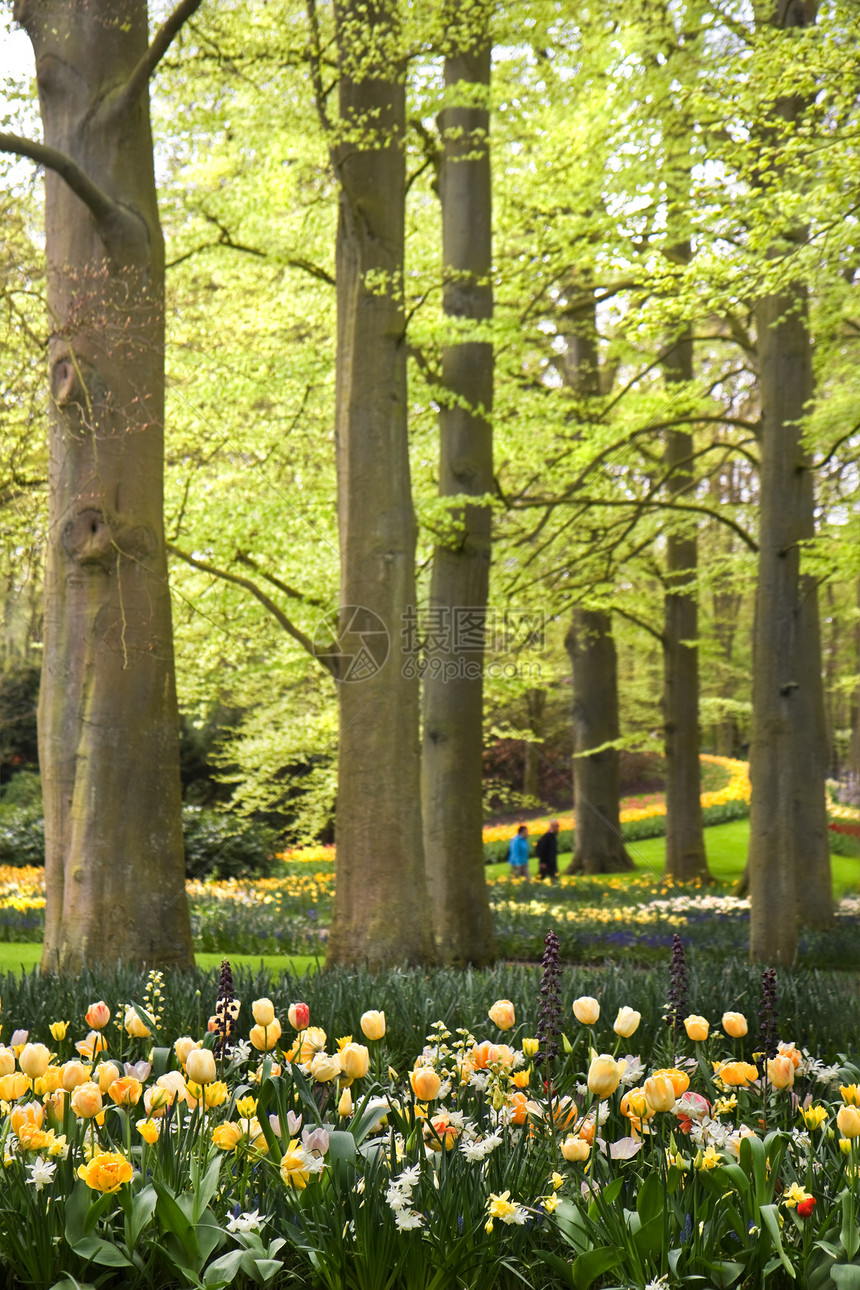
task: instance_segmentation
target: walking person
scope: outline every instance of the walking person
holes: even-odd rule
[[[559,821],[555,819],[550,822],[549,829],[541,836],[536,845],[536,853],[539,861],[538,874],[540,878],[552,881],[558,877],[558,843]]]
[[[529,854],[528,829],[524,823],[518,827],[516,835],[512,839],[509,847],[508,856],[512,877],[529,881],[529,872],[528,868]]]

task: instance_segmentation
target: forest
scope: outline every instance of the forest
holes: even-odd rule
[[[122,958],[182,967],[192,963],[182,852],[182,783],[198,758],[197,799],[273,824],[287,841],[337,843],[330,964],[489,964],[495,955],[481,830],[490,812],[526,812],[547,795],[575,809],[574,866],[588,874],[629,867],[619,822],[622,759],[658,760],[666,784],[666,879],[707,878],[700,753],[750,761],[750,958],[791,964],[801,927],[832,924],[827,800],[860,795],[860,390],[857,383],[860,13],[852,0],[467,0],[252,0],[248,3],[20,0],[2,7],[0,158],[0,520],[4,785],[36,754],[15,744],[14,696],[39,694],[38,758],[45,817],[45,969]]]

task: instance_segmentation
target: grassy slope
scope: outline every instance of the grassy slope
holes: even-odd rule
[[[732,884],[738,881],[745,867],[749,832],[749,820],[739,820],[705,829],[705,838],[709,868],[714,879],[720,884]],[[665,862],[665,838],[659,837],[627,843],[628,851],[637,866],[637,873],[652,876],[656,882],[662,878]],[[837,899],[847,892],[860,890],[860,862],[855,858],[832,855],[831,859],[834,893]],[[505,862],[487,867],[488,876],[499,877],[507,868]],[[569,853],[560,856],[559,868],[562,873],[570,858]],[[537,872],[537,859],[532,859],[529,870],[534,876]]]

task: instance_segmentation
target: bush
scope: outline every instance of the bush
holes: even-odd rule
[[[219,879],[248,877],[267,874],[274,864],[279,841],[278,836],[273,830],[249,820],[197,806],[184,806],[183,811],[183,824],[185,844],[186,875],[191,878],[215,877]]]
[[[26,770],[17,772],[3,787],[0,791],[0,814],[10,807],[38,807],[41,811],[42,801],[41,779],[38,773]]]
[[[264,876],[271,870],[279,844],[278,835],[272,830],[257,823],[206,808],[185,806],[183,812],[186,876],[192,878],[214,877],[219,879]],[[16,867],[45,865],[44,823],[41,804],[7,806],[5,796],[0,809],[0,864]]]
[[[44,825],[41,804],[6,808],[5,804],[0,812],[0,865],[7,865],[16,867],[44,865],[45,854]]]

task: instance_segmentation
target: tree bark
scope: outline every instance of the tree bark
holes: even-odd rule
[[[424,868],[420,797],[419,684],[417,673],[402,666],[401,637],[415,602],[415,519],[412,505],[406,418],[406,358],[403,282],[405,184],[404,135],[405,111],[404,69],[397,53],[399,38],[396,0],[349,0],[336,6],[340,124],[331,155],[340,186],[336,260],[337,306],[336,444],[341,567],[340,649],[336,891],[328,954],[329,963],[382,966],[433,962],[435,955]]]
[[[827,927],[833,915],[825,790],[827,756],[817,594],[814,579],[801,571],[801,544],[814,535],[814,491],[810,459],[802,444],[802,421],[814,392],[806,287],[799,282],[760,299],[755,308],[762,408],[760,440],[760,545],[753,651],[753,704],[750,767],[752,787],[748,865],[751,907],[750,952],[752,960],[793,962],[800,923]],[[781,7],[760,5],[758,19],[779,26],[802,26],[815,20],[815,4],[794,2]],[[802,115],[802,100],[787,97],[773,107],[781,129],[795,125]],[[763,141],[773,143],[766,130]]]
[[[188,968],[193,962],[185,888],[172,630],[163,529],[164,256],[156,202],[147,88],[147,13],[145,0],[94,0],[83,6],[63,0],[18,0],[14,11],[35,49],[44,144],[3,145],[45,164],[48,302],[54,330],[50,344],[49,495],[43,670],[38,719],[46,836],[46,924],[42,970],[76,972],[81,966],[127,960]]]
[[[425,858],[437,944],[443,961],[454,964],[487,964],[495,958],[495,943],[486,883],[483,844],[483,673],[491,540],[491,510],[485,503],[451,506],[446,540],[435,545],[430,592],[431,621],[444,629],[431,631],[425,655],[422,784]],[[486,8],[478,4],[449,19],[446,35],[452,46],[444,65],[447,105],[440,115],[442,144],[440,179],[445,314],[453,325],[486,322],[492,317],[491,173],[488,141],[491,56]],[[493,488],[492,411],[493,389],[493,347],[489,340],[466,339],[443,346],[442,360],[445,394],[440,411],[439,496],[487,498]]]
[[[522,791],[524,796],[537,801],[540,797],[540,784],[539,779],[540,757],[539,746],[543,743],[544,733],[544,715],[546,704],[547,690],[539,688],[530,688],[525,695],[528,719],[531,737],[525,741],[523,764],[523,776]]]
[[[672,530],[667,533],[663,639],[664,684],[663,703],[666,794],[666,876],[679,880],[708,875],[701,804],[699,701],[697,569],[698,565],[697,539],[693,529],[682,532]],[[666,434],[664,462],[669,473],[667,487],[672,500],[692,487],[693,435],[685,431],[669,430]],[[689,327],[663,359],[668,384],[693,380],[693,349]]]
[[[635,867],[626,850],[619,820],[620,777],[618,748],[601,746],[619,738],[617,658],[609,615],[576,607],[565,642],[573,670],[574,801],[575,843],[573,856],[567,872],[607,873],[631,870]],[[587,749],[601,749],[589,754]]]

